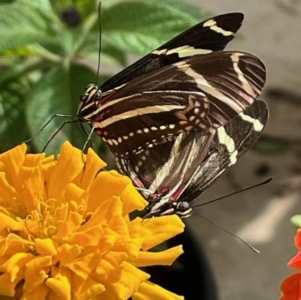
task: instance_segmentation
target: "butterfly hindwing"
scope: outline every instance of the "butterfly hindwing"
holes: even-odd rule
[[[212,142],[208,151],[207,156],[196,171],[189,185],[185,190],[181,197],[181,200],[189,202],[194,199],[208,188],[227,170],[236,163],[239,158],[256,142],[265,126],[268,119],[268,109],[266,103],[260,100],[256,100],[249,108],[232,119],[224,126],[217,129],[217,132]]]
[[[266,103],[260,100],[256,100],[250,107],[229,121],[226,125],[212,131],[207,130],[200,132],[191,132],[179,135],[175,142],[168,158],[164,164],[157,166],[156,173],[153,169],[152,182],[145,182],[137,180],[147,173],[144,169],[136,168],[136,180],[144,190],[148,191],[148,194],[155,193],[159,193],[164,189],[169,191],[154,203],[150,203],[145,215],[147,217],[169,213],[177,213],[183,217],[188,216],[191,210],[189,206],[186,211],[177,211],[176,207],[182,203],[189,203],[200,195],[208,188],[246,152],[256,141],[259,137],[268,119],[268,109]],[[147,197],[147,192],[143,194]]]

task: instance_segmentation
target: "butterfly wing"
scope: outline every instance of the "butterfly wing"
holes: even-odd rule
[[[249,106],[260,93],[265,81],[265,69],[263,63],[257,58],[250,54],[238,52],[215,52],[207,55],[198,55],[174,64],[162,68],[134,79],[127,85],[99,101],[97,108],[86,107],[82,109],[81,116],[92,124],[97,134],[101,136],[115,155],[121,156],[139,152],[151,147],[155,144],[163,142],[170,136],[175,136],[182,132],[213,127],[217,128],[226,124],[229,120]]]
[[[239,158],[252,146],[259,137],[268,119],[268,109],[266,103],[260,100],[257,100],[243,112],[231,119],[227,124],[216,129],[185,133],[180,134],[175,141],[164,151],[164,145],[158,145],[159,149],[155,147],[150,153],[142,153],[132,165],[129,160],[123,160],[122,162],[127,168],[126,174],[131,177],[135,185],[140,188],[145,197],[168,188],[168,192],[155,203],[150,203],[146,215],[147,217],[169,213],[174,213],[175,204],[179,204],[185,202],[190,202],[200,195],[210,186],[229,168],[236,163]],[[178,212],[179,215],[187,216],[187,212]],[[141,159],[141,157],[148,155],[147,158]],[[161,160],[156,159],[161,156]]]
[[[190,202],[202,193],[214,183],[216,179],[220,177],[228,168],[235,164],[240,157],[257,141],[268,120],[268,108],[265,102],[257,99],[249,108],[232,119],[224,126],[217,129],[217,133],[214,138],[210,146],[207,156],[202,162],[196,170],[191,181],[181,196],[181,201]]]
[[[114,90],[136,77],[137,77],[192,56],[200,54],[207,54],[216,51],[223,50],[228,43],[234,38],[235,34],[241,26],[243,19],[243,13],[227,13],[229,14],[220,15],[206,20],[188,29],[174,38],[120,72],[101,85],[100,89],[104,92]]]

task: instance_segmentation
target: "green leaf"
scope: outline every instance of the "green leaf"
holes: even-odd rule
[[[291,218],[291,223],[297,228],[301,228],[301,215],[299,214],[297,215],[296,215],[292,217]]]
[[[28,0],[19,0],[18,3],[23,5],[30,6],[33,8],[50,17],[56,18],[52,8],[51,4],[49,0],[34,0],[36,1]]]
[[[171,6],[167,6],[143,1],[129,1],[125,2],[119,2],[103,11],[102,21],[103,35],[103,39],[126,51],[142,54],[151,50],[157,47],[182,31],[190,27],[200,21],[192,16],[176,9]]]
[[[44,58],[51,61],[57,62],[62,59],[57,55],[49,51],[45,48],[38,44],[32,44],[27,46],[26,46],[15,49],[0,52],[0,58],[19,57],[33,57],[38,58],[36,57]]]
[[[5,151],[19,144],[26,139],[26,137],[28,134],[28,129],[26,125],[24,113],[24,96],[22,91],[23,89],[21,82],[8,82],[5,86],[1,86],[0,103],[0,134],[1,138],[0,149],[1,152]]]
[[[40,43],[53,39],[51,30],[49,30],[46,18],[43,18],[39,11],[28,5],[14,4],[8,4],[6,5],[0,5],[0,51],[4,51],[24,46],[35,42]]]
[[[26,100],[26,114],[32,137],[54,114],[69,114],[76,115],[79,104],[79,97],[84,91],[84,87],[95,78],[95,73],[88,68],[82,65],[73,65],[69,68],[61,64],[46,74],[32,90]],[[48,153],[58,153],[63,141],[70,140],[74,146],[82,148],[86,139],[78,123],[73,124],[66,124],[62,130],[55,136],[46,149]],[[56,118],[48,124],[48,126],[32,141],[40,152],[54,134],[64,122],[70,120],[70,118]]]
[[[87,37],[76,55],[75,59],[78,59],[78,57],[86,59],[90,59],[94,61],[96,67],[98,62],[99,56],[99,51],[101,51],[100,56],[100,61],[107,64],[121,66],[125,67],[127,62],[125,53],[115,46],[108,43],[103,42],[99,50],[99,34],[92,32]]]
[[[84,18],[88,16],[92,13],[97,13],[97,8],[99,1],[85,0],[75,0],[75,4],[76,6],[79,10],[81,14]]]
[[[193,17],[197,21],[195,22],[200,22],[205,19],[210,17],[211,14],[209,12],[201,11],[199,7],[199,6],[187,2],[175,0],[163,0],[165,1],[159,0],[152,0],[152,3],[161,5],[169,7],[171,7],[173,10],[178,11],[182,14],[186,14],[189,18]],[[142,0],[145,1],[150,1],[148,0]]]
[[[285,153],[289,148],[291,144],[291,142],[286,139],[280,138],[276,138],[264,135],[260,137],[260,138],[255,144],[252,148],[254,150],[262,154],[272,154],[270,155]]]

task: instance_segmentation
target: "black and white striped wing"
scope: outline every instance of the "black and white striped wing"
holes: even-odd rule
[[[208,19],[188,29],[163,45],[158,48],[123,70],[111,78],[99,87],[104,92],[111,91],[127,83],[132,79],[161,68],[168,65],[175,63],[181,60],[186,59],[195,55],[207,54],[216,51],[222,51],[228,43],[235,37],[235,34],[241,26],[243,19],[243,14],[237,12],[216,16],[213,18]]]
[[[156,201],[150,204],[145,216],[149,217],[169,213],[177,213],[183,216],[188,216],[187,212],[173,211],[176,203],[190,202],[200,195],[210,186],[229,168],[236,163],[239,158],[252,146],[259,137],[268,119],[268,109],[266,103],[260,100],[257,100],[243,112],[231,119],[227,124],[216,129],[207,129],[197,132],[182,133],[172,142],[158,145],[129,159],[117,159],[119,165],[123,164],[122,168],[133,181],[136,186],[146,198],[154,193],[160,193],[164,190],[169,190],[165,194]]]
[[[257,99],[249,108],[232,119],[224,126],[217,129],[217,132],[211,144],[206,157],[196,170],[189,184],[181,196],[181,201],[190,202],[202,193],[214,183],[216,179],[220,177],[226,170],[236,163],[239,158],[257,141],[268,120],[268,108],[265,102]],[[199,139],[197,134],[195,139]]]
[[[171,136],[176,136],[180,133],[212,127],[217,128],[224,125],[232,118],[248,107],[261,92],[265,81],[265,67],[259,59],[251,54],[239,52],[215,52],[207,55],[198,55],[133,79],[130,83],[101,99],[97,109],[90,107],[82,108],[81,114],[83,119],[90,120],[97,134],[101,136],[115,155],[120,156],[139,152],[152,147],[158,143],[164,142]]]

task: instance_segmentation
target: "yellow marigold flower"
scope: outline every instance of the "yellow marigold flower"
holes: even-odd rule
[[[139,218],[130,221],[128,214],[137,209],[142,210],[147,203],[132,185],[130,179],[113,171],[99,171],[106,166],[90,148],[84,159],[80,150],[73,147],[66,141],[57,160],[53,156],[47,157],[43,154],[26,154],[26,145],[24,144],[0,155],[0,295],[0,299],[40,300],[46,299],[53,300],[100,300],[127,299],[131,297],[135,300],[148,299],[184,299],[148,281],[150,276],[138,267],[154,265],[170,265],[182,252],[182,247],[178,246],[161,252],[150,252],[149,249],[183,231],[184,225],[176,215],[143,220]]]

